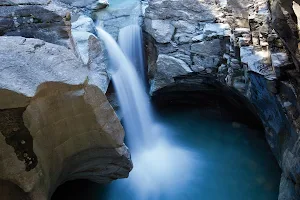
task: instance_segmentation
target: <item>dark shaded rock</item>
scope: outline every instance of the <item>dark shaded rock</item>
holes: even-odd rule
[[[284,113],[280,104],[275,96],[268,89],[267,80],[262,76],[254,73],[250,73],[249,75],[251,82],[250,92],[249,97],[251,102],[255,105],[263,123],[266,131],[266,137],[273,152],[280,163],[281,163],[284,151],[287,147],[290,139],[296,141],[297,136],[290,124]]]
[[[26,193],[19,187],[15,184],[9,181],[4,180],[0,179],[0,183],[1,199],[4,200],[30,200],[29,195]]]
[[[0,6],[0,36],[6,35],[7,36],[20,36],[28,38],[37,38],[48,42],[65,46],[70,47],[71,43],[69,40],[71,28],[71,24],[66,17],[66,15],[61,15],[53,11],[47,9],[43,7],[35,5],[27,6]]]
[[[25,108],[16,108],[14,109],[0,110],[0,133],[2,133],[5,138],[7,144],[13,147],[16,155],[20,161],[24,161],[26,171],[29,171],[36,167],[38,162],[37,157],[33,150],[33,139],[29,131],[25,126],[23,120],[23,113],[25,110]]]
[[[215,110],[216,108],[220,109],[220,113],[233,113],[231,118],[227,116],[221,119],[232,121],[237,121],[243,123],[245,123],[254,128],[263,128],[261,123],[255,107],[242,95],[233,89],[228,87],[217,81],[215,76],[209,75],[204,75],[197,73],[188,75],[176,77],[173,83],[153,93],[152,98],[155,104],[158,108],[163,107],[167,105],[172,105],[176,106],[184,104],[189,105],[200,107],[204,110]]]
[[[191,52],[197,54],[203,54],[208,56],[211,55],[222,55],[222,48],[220,39],[215,39],[211,41],[204,41],[199,43],[195,43],[191,45]]]
[[[284,44],[292,56],[294,63],[299,71],[300,69],[300,55],[298,47],[299,40],[299,36],[297,22],[297,17],[293,9],[293,1],[291,0],[276,0],[271,3],[272,18],[272,25],[282,40],[283,40]],[[300,3],[299,0],[298,0],[294,2],[296,2]]]

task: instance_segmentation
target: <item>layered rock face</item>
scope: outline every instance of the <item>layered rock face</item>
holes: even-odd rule
[[[14,199],[43,200],[50,199],[52,194],[58,186],[68,180],[81,179],[87,179],[100,183],[107,183],[115,179],[127,177],[132,167],[129,151],[124,143],[124,131],[120,122],[105,95],[109,82],[103,49],[94,31],[94,24],[88,14],[108,5],[106,1],[89,1],[88,6],[80,4],[84,1],[54,1],[14,0],[0,2],[0,98],[0,183],[1,199],[8,200]],[[87,15],[81,15],[84,10]],[[75,17],[79,12],[80,17]]]
[[[151,0],[146,10],[144,22],[145,40],[151,88],[149,92],[153,95],[175,91],[195,91],[195,83],[198,92],[209,92],[213,93],[220,92],[226,96],[226,91],[230,90],[247,99],[253,110],[260,118],[265,128],[267,140],[283,171],[279,199],[299,199],[300,193],[300,168],[299,107],[298,100],[299,88],[298,79],[299,59],[297,18],[292,8],[293,2],[276,0],[270,2],[265,0],[238,1],[234,0],[220,0],[216,1],[202,0],[189,0],[185,1],[177,0]]]

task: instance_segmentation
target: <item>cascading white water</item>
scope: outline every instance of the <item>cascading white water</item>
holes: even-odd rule
[[[137,73],[133,65],[127,58],[113,38],[106,32],[98,27],[98,33],[101,37],[106,45],[108,53],[110,60],[110,69],[112,78],[120,105],[122,113],[124,117],[124,122],[127,136],[129,144],[132,149],[139,148],[136,146],[146,145],[151,135],[145,135],[151,128],[152,121],[151,117],[151,113],[147,96],[143,88],[143,83],[138,77]]]
[[[143,83],[145,83],[145,71],[144,67],[145,65],[144,61],[142,33],[140,26],[136,25],[130,25],[120,29],[118,40],[120,47],[129,60],[130,60],[135,67],[139,76],[140,76]]]
[[[141,35],[137,38],[133,37],[140,35],[140,29],[136,26],[132,26],[122,29],[120,42],[123,49],[123,52],[114,39],[106,32],[98,27],[98,35],[104,42],[109,56],[110,64],[110,71],[121,109],[123,115],[127,142],[130,148],[134,165],[134,169],[130,174],[129,179],[121,180],[113,183],[111,190],[117,192],[119,188],[124,191],[130,187],[136,191],[135,196],[131,198],[135,200],[161,199],[161,194],[172,196],[178,186],[188,181],[192,176],[193,161],[190,152],[172,145],[164,136],[172,130],[155,123],[152,117],[150,102],[145,91],[144,84],[140,77],[135,69],[134,64],[138,68],[143,68],[143,63],[142,58],[135,59],[136,56],[142,56],[141,41],[137,42],[135,40],[142,40]],[[111,192],[109,199],[118,199],[115,192]],[[137,30],[137,34],[132,32]],[[126,38],[132,37],[130,40]]]

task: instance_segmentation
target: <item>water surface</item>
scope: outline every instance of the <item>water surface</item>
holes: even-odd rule
[[[184,108],[180,109],[172,107],[172,108],[162,110],[158,113],[156,126],[154,130],[160,131],[163,136],[167,141],[159,142],[159,147],[155,148],[147,153],[136,154],[132,155],[135,168],[131,173],[129,179],[118,180],[108,185],[104,186],[93,184],[88,185],[85,183],[82,187],[89,187],[88,198],[73,196],[69,192],[69,196],[62,199],[129,200],[236,200],[273,200],[278,198],[278,192],[280,177],[280,169],[265,140],[263,131],[252,130],[244,126],[221,120],[208,117],[196,108]],[[174,166],[169,166],[168,163],[175,163]],[[168,171],[170,167],[173,169]]]

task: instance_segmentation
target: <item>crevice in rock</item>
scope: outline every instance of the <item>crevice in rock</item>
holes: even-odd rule
[[[23,114],[26,108],[16,108],[14,109],[8,109],[0,110],[0,132],[5,138],[6,143],[14,148],[15,153],[19,160],[24,162],[26,169],[26,171],[30,171],[36,167],[38,162],[37,157],[33,150],[33,139],[29,131],[25,126],[23,120]]]

